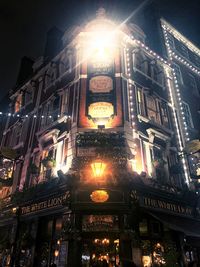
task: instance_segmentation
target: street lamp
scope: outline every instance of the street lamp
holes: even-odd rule
[[[98,178],[103,176],[106,168],[106,164],[101,160],[97,160],[91,164],[91,166],[93,173],[94,177]]]

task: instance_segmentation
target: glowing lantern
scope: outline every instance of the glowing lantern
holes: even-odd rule
[[[95,177],[99,177],[103,176],[106,166],[107,165],[100,160],[96,160],[98,161],[93,162],[91,165],[94,176]]]
[[[54,255],[56,257],[58,257],[59,253],[59,250],[55,250]]]

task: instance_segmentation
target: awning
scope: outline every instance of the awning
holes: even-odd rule
[[[174,215],[161,213],[155,212],[148,212],[150,215],[161,222],[167,227],[173,230],[184,233],[186,236],[195,237],[200,237],[200,220],[178,216]]]

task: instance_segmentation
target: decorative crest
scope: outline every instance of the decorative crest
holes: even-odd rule
[[[106,17],[106,13],[105,9],[101,7],[101,8],[98,9],[96,13],[97,18],[101,19]]]

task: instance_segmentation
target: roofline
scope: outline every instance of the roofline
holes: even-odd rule
[[[187,38],[182,34],[175,28],[163,18],[161,18],[160,21],[161,21],[161,25],[165,25],[165,26],[170,29],[166,29],[177,39],[186,45],[191,51],[195,53],[199,56],[200,56],[200,49],[193,43]]]

